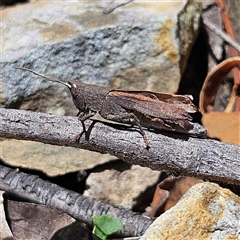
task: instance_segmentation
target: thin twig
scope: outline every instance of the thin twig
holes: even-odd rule
[[[211,30],[217,35],[222,38],[222,39],[228,43],[240,52],[240,45],[233,39],[227,34],[222,30],[220,29],[216,26],[208,21],[204,20],[203,21],[203,22],[205,25],[206,26]]]
[[[133,2],[133,0],[117,1],[113,0],[115,1],[113,1],[107,4],[109,5],[103,10],[103,14],[108,14],[114,11],[115,9],[128,4],[129,3]]]

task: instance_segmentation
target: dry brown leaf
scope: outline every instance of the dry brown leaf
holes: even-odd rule
[[[69,240],[67,239],[76,240],[97,240],[98,238],[86,227],[82,224],[71,217],[67,214],[59,210],[50,207],[45,205],[24,202],[20,202],[9,200],[7,202],[8,213],[10,221],[12,231],[15,239],[20,240],[42,240],[46,239],[57,240]]]
[[[7,204],[9,216],[11,224],[11,228],[16,239],[27,239],[31,240],[44,239],[50,239],[53,235],[56,232],[60,229],[65,227],[75,221],[75,219],[60,211],[49,207],[44,205],[36,204],[32,203],[20,202],[8,200]]]
[[[239,144],[240,146],[240,113],[238,112],[227,113],[223,112],[210,112],[210,113],[203,115],[202,122],[204,126],[208,128],[208,136],[212,138],[216,138],[222,141],[235,144]]]
[[[192,177],[176,177],[170,176],[157,185],[151,206],[151,211],[149,215],[150,217],[154,219],[170,208],[177,204],[177,203],[186,192],[195,184],[203,182],[203,180]]]
[[[240,112],[231,112],[236,101],[237,96],[236,92],[237,86],[235,85],[232,90],[231,98],[224,112],[211,112],[211,104],[213,101],[217,92],[219,86],[225,79],[228,74],[232,69],[240,64],[240,57],[233,57],[226,60],[221,63],[211,72],[210,72],[206,78],[200,94],[200,101],[199,103],[201,111],[203,114],[202,122],[204,126],[208,129],[208,136],[212,138],[216,138],[222,141],[230,143],[239,144],[240,146]]]

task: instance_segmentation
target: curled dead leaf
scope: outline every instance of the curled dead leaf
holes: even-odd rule
[[[202,122],[204,126],[208,129],[208,136],[212,138],[216,138],[222,141],[230,143],[239,144],[240,146],[240,112],[232,112],[235,105],[238,105],[236,101],[239,101],[239,94],[237,91],[240,87],[240,85],[236,84],[239,81],[235,81],[235,82],[229,102],[224,112],[211,112],[211,105],[217,93],[217,91],[220,85],[225,79],[229,72],[235,67],[240,66],[240,57],[233,57],[226,60],[221,63],[211,72],[210,72],[206,78],[200,94],[200,101],[199,103],[201,111],[203,114]],[[240,75],[240,70],[236,69],[238,73],[236,76],[239,77]]]
[[[213,71],[208,74],[204,82],[202,89],[200,93],[200,101],[199,103],[200,109],[203,114],[207,113],[210,105],[213,101],[216,95],[218,88],[220,85],[224,80],[228,74],[233,68],[238,66],[240,63],[240,57],[233,57],[227,59],[219,64]],[[235,95],[235,89],[234,87],[232,96],[234,99]]]

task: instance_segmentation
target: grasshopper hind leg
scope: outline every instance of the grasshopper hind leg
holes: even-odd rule
[[[145,132],[140,124],[139,126],[138,124],[139,129],[144,141],[146,148],[147,149],[151,148],[150,147],[150,145],[145,133]]]
[[[145,133],[145,132],[141,125],[140,121],[137,116],[133,113],[132,114],[132,118],[130,119],[133,119],[133,123],[132,124],[137,126],[139,129],[141,135],[142,135],[146,148],[147,149],[151,148],[150,147],[150,145]]]
[[[113,102],[109,101],[110,102],[105,101],[102,106],[102,108],[100,112],[98,113],[105,119],[117,122],[127,124],[134,125],[138,127],[141,135],[142,135],[146,148],[149,149],[150,147],[150,145],[147,138],[144,130],[142,127],[139,119],[138,116],[136,116],[134,112],[130,111],[128,111],[124,108]]]

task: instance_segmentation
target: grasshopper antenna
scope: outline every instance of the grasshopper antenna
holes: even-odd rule
[[[16,67],[16,69],[19,69],[31,72],[32,73],[43,78],[48,81],[55,82],[62,84],[66,86],[70,89],[71,89],[71,85],[68,83],[55,79],[48,77],[45,76],[30,69],[22,67]]]

